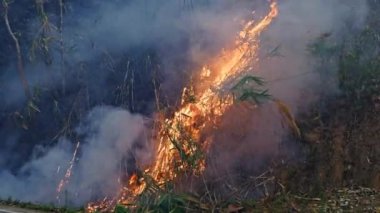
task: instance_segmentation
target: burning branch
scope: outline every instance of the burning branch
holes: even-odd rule
[[[61,194],[63,187],[64,189],[65,184],[67,184],[68,183],[72,173],[72,171],[76,157],[80,144],[80,142],[78,142],[74,151],[73,156],[69,164],[68,170],[67,168],[64,178],[59,182],[57,189],[57,200],[59,200],[60,192]]]
[[[252,21],[247,23],[239,34],[244,36],[238,36],[234,47],[228,50],[224,51],[208,64],[204,69],[199,72],[199,80],[194,87],[184,88],[180,108],[169,118],[161,121],[162,125],[158,128],[157,137],[157,141],[156,158],[152,165],[145,170],[146,176],[151,177],[153,182],[162,188],[180,175],[186,175],[190,169],[193,174],[198,174],[203,172],[206,166],[205,159],[199,154],[207,152],[209,146],[210,140],[202,137],[207,128],[216,126],[218,121],[223,115],[234,103],[233,95],[231,95],[231,86],[239,76],[253,69],[257,62],[259,43],[259,36],[269,25],[278,14],[277,2],[272,2],[269,14],[256,24]],[[125,201],[136,200],[136,197],[141,196],[147,187],[147,179],[141,184],[131,184],[127,187],[122,189],[120,203],[125,203]],[[263,83],[261,80],[252,76],[241,79],[240,84],[244,85],[249,81],[253,81],[259,84]],[[243,99],[263,97],[268,97],[266,91],[256,92],[248,97],[242,97]],[[89,205],[88,210],[92,211],[96,211],[98,205]],[[207,81],[201,80],[207,77]],[[102,206],[106,202],[100,202]],[[131,180],[135,179],[132,175]]]

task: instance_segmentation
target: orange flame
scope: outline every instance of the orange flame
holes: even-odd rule
[[[74,151],[72,159],[70,160],[68,169],[66,171],[64,178],[62,178],[58,185],[56,190],[57,192],[57,200],[59,200],[59,196],[62,191],[62,190],[67,183],[68,183],[72,173],[72,171],[76,157],[80,144],[79,140]]]
[[[225,91],[231,88],[235,80],[245,72],[251,71],[258,61],[259,37],[261,33],[265,30],[278,15],[278,7],[276,2],[272,2],[270,6],[270,11],[261,21],[255,24],[252,20],[245,24],[236,41],[233,48],[226,50],[199,71],[199,80],[195,87],[184,88],[183,95],[180,108],[174,114],[172,118],[165,120],[159,129],[158,134],[158,144],[156,152],[156,159],[150,167],[145,170],[146,174],[152,177],[158,184],[162,184],[175,178],[178,170],[187,170],[186,165],[182,164],[178,164],[183,156],[189,156],[195,153],[199,147],[206,152],[210,141],[201,139],[202,133],[205,127],[216,124],[218,119],[233,103],[233,97]],[[128,187],[124,187],[117,202],[127,203],[131,200],[126,197],[135,197],[143,192],[146,186],[143,180],[139,180],[136,174],[131,176]],[[206,167],[204,159],[196,167],[191,170],[195,174],[201,173]],[[97,206],[90,203],[87,210],[91,212],[105,205],[105,202]],[[182,141],[190,141],[189,143],[179,144]]]
[[[185,97],[182,98],[182,107],[174,114],[173,118],[165,120],[165,124],[159,132],[159,143],[154,164],[147,172],[159,183],[161,183],[175,178],[174,164],[178,157],[178,152],[172,140],[183,138],[184,132],[190,133],[190,137],[195,141],[202,143],[199,139],[203,128],[210,122],[214,122],[216,118],[220,117],[233,102],[232,96],[226,95],[223,96],[223,91],[231,86],[231,82],[244,72],[251,70],[257,61],[257,56],[259,45],[259,36],[261,32],[269,26],[269,25],[278,14],[277,2],[274,2],[270,4],[271,10],[256,26],[253,21],[247,23],[239,34],[241,36],[237,39],[235,48],[225,52],[213,60],[209,65],[204,67],[200,72],[200,79],[211,78],[213,79],[210,81],[199,83],[198,88],[206,88],[196,92],[195,93],[194,101],[186,104]],[[199,168],[199,172],[203,170],[205,166],[203,161]],[[194,150],[186,150],[187,154],[191,154]],[[207,147],[206,141],[202,146]],[[185,87],[184,93],[189,89]],[[177,129],[180,125],[181,130]]]

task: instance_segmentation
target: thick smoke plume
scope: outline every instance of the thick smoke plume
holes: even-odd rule
[[[146,138],[146,134],[143,117],[139,115],[134,115],[124,110],[110,107],[98,107],[89,113],[88,117],[77,129],[78,133],[84,137],[79,148],[79,154],[75,160],[71,178],[69,184],[63,186],[61,193],[57,193],[57,187],[59,182],[65,174],[74,151],[73,143],[65,139],[61,139],[57,145],[47,150],[38,150],[44,156],[36,158],[25,164],[17,174],[12,174],[6,171],[0,171],[0,178],[1,183],[0,191],[0,197],[4,198],[11,197],[26,201],[58,203],[56,202],[70,202],[64,204],[81,204],[88,202],[92,199],[100,199],[99,195],[106,196],[115,196],[121,184],[119,177],[128,170],[126,161],[130,158],[132,154],[149,153],[146,149],[142,152]],[[134,147],[138,143],[140,147]],[[61,198],[57,201],[57,195]],[[150,156],[140,156],[145,158]]]
[[[171,0],[162,2],[152,1],[133,1],[113,3],[100,2],[95,9],[76,11],[73,4],[72,16],[65,21],[64,34],[68,46],[72,46],[73,52],[66,55],[66,60],[73,64],[83,61],[95,61],[106,52],[110,55],[122,54],[124,50],[140,47],[157,49],[165,67],[165,81],[163,91],[169,97],[179,93],[182,86],[178,82],[195,67],[202,66],[204,61],[215,55],[226,45],[230,44],[241,26],[239,20],[249,17],[254,6],[265,9],[268,1],[256,1],[252,3],[210,0],[211,1],[177,1]],[[308,56],[307,45],[324,33],[331,33],[333,41],[340,42],[351,30],[363,27],[367,10],[366,1],[348,0],[286,0],[279,2],[280,14],[276,21],[262,36],[262,45],[259,69],[254,73],[267,79],[271,95],[286,102],[295,112],[314,99],[307,91],[317,92],[322,84],[317,74],[313,74],[314,61]],[[60,195],[61,200],[67,196],[70,204],[82,204],[91,200],[115,195],[122,182],[119,178],[121,172],[134,168],[125,168],[130,159],[151,159],[152,153],[147,138],[149,134],[145,127],[143,117],[118,108],[100,107],[92,110],[77,129],[77,133],[83,137],[70,181],[65,187]],[[226,114],[221,128],[214,133],[214,154],[216,164],[215,168],[223,167],[229,171],[239,165],[238,169],[254,170],[261,165],[264,160],[277,153],[280,142],[287,133],[281,125],[281,118],[275,107],[264,104],[259,110],[245,112],[237,107]],[[0,167],[0,198],[11,197],[25,201],[56,202],[56,188],[65,173],[73,153],[76,141],[61,138],[57,145],[47,150],[43,147],[35,148],[36,155],[17,172],[7,170]],[[1,76],[10,82],[4,91],[13,91],[12,96],[7,96],[6,103],[11,105],[20,102],[22,90],[18,85],[18,79],[9,71]],[[90,80],[94,86],[98,96],[107,95],[103,90],[106,86],[105,71],[93,66]],[[37,84],[48,80],[47,76],[36,78],[34,70],[45,69],[42,64],[27,67],[31,84]],[[6,150],[17,142],[17,134],[1,133],[6,136],[1,139],[1,149]],[[52,68],[59,70],[59,63],[53,63]],[[3,159],[14,153],[4,154]],[[271,54],[277,48],[278,55]],[[346,22],[351,23],[351,28],[347,27]]]

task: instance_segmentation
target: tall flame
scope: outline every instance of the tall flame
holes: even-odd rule
[[[186,95],[182,99],[182,106],[174,114],[173,118],[167,120],[159,132],[159,143],[154,164],[147,171],[159,184],[175,177],[173,161],[177,161],[178,149],[172,141],[183,137],[184,132],[188,132],[193,140],[201,144],[200,138],[203,128],[210,122],[221,116],[232,103],[232,97],[227,95],[221,96],[224,90],[229,88],[231,81],[243,73],[251,70],[257,61],[259,44],[259,36],[264,29],[266,29],[273,20],[278,14],[277,2],[273,2],[270,6],[271,10],[256,26],[253,21],[248,22],[240,33],[234,48],[228,51],[224,51],[221,55],[216,58],[206,67],[206,66],[199,72],[201,80],[197,86],[204,89],[195,92],[193,88],[184,88],[184,95],[189,89],[193,91],[194,101],[186,101]],[[192,150],[184,150],[191,154]],[[201,145],[207,146],[207,140],[206,143]],[[204,165],[199,169],[203,170]]]
[[[178,170],[186,170],[186,165],[178,164],[183,156],[191,156],[200,148],[206,152],[210,141],[201,137],[206,126],[215,125],[218,119],[233,103],[233,97],[224,91],[230,89],[234,80],[245,72],[250,71],[256,65],[258,60],[259,38],[260,34],[265,30],[278,15],[278,6],[276,2],[271,2],[269,13],[259,22],[250,21],[245,24],[236,41],[232,48],[224,51],[199,71],[198,83],[183,90],[183,95],[181,105],[171,118],[164,120],[157,133],[157,141],[156,158],[152,165],[144,171],[160,185],[175,178]],[[125,187],[120,194],[118,202],[125,203],[132,202],[127,197],[134,197],[142,193],[146,186],[143,180],[141,182],[136,175],[132,175],[129,182],[129,186]],[[201,173],[205,168],[205,163],[202,159],[192,171],[196,173]],[[98,206],[94,206],[90,204],[87,210],[94,211]],[[103,207],[108,205],[113,202],[109,201],[101,204]],[[182,141],[190,141],[185,144],[178,144]]]

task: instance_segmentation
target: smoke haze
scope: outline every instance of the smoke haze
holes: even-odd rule
[[[79,135],[85,137],[79,148],[79,154],[76,159],[73,171],[73,175],[68,185],[64,186],[60,195],[61,199],[68,199],[70,203],[75,205],[87,203],[92,199],[100,199],[99,195],[106,196],[115,196],[120,186],[119,177],[125,170],[123,169],[122,160],[132,154],[144,153],[145,154],[149,153],[142,145],[146,144],[144,134],[146,134],[143,118],[138,115],[133,115],[122,109],[107,107],[99,107],[92,110],[86,119],[77,130]],[[12,174],[7,171],[0,171],[0,197],[4,198],[11,197],[26,201],[42,202],[56,203],[57,189],[58,184],[65,174],[74,151],[73,143],[65,139],[61,139],[56,146],[47,150],[40,149],[38,151],[42,157],[37,157],[25,164],[17,174]],[[137,143],[141,144],[139,148],[134,147]]]
[[[326,91],[330,94],[338,93],[336,82],[324,82],[318,69],[322,66],[309,51],[309,45],[325,34],[329,34],[328,41],[335,45],[341,44],[344,40],[348,39],[360,30],[364,28],[368,9],[366,1],[315,0],[288,0],[279,2],[279,16],[261,35],[260,61],[258,67],[250,74],[262,77],[267,82],[264,86],[274,98],[283,101],[292,111],[294,115],[306,111],[311,104],[317,104],[322,91]],[[268,102],[256,109],[250,110],[243,106],[234,106],[231,111],[226,113],[220,127],[214,134],[214,148],[211,154],[209,173],[214,176],[222,176],[230,179],[232,174],[244,173],[249,174],[256,174],[264,169],[265,165],[269,165],[279,152],[290,157],[295,155],[301,157],[297,153],[297,148],[292,144],[282,145],[289,133],[289,129],[275,104]],[[336,60],[330,59],[322,70],[334,80],[337,70]]]
[[[176,100],[192,71],[232,42],[241,26],[240,20],[245,19],[251,15],[251,8],[267,9],[268,1],[257,1],[250,3],[243,1],[230,2],[226,0],[192,1],[180,1],[170,0],[165,2],[151,1],[133,1],[110,3],[104,1],[98,2],[95,7],[77,9],[74,3],[65,20],[64,35],[67,48],[71,51],[65,55],[70,76],[77,75],[75,65],[84,61],[90,62],[96,61],[106,53],[110,55],[121,55],[127,50],[152,48],[156,50],[162,61],[165,79],[161,93]],[[317,98],[311,96],[321,85],[318,73],[313,73],[314,62],[308,55],[307,45],[324,33],[332,33],[331,39],[340,43],[346,34],[363,27],[367,12],[366,1],[348,0],[284,0],[279,3],[280,13],[277,19],[261,37],[262,44],[259,70],[252,74],[264,77],[271,95],[286,102],[295,112]],[[146,161],[152,158],[152,144],[147,137],[150,133],[144,122],[143,116],[124,109],[104,106],[94,108],[77,127],[76,132],[82,139],[70,182],[63,189],[69,198],[70,204],[80,205],[92,200],[114,195],[121,184],[119,178],[122,171],[128,170],[122,162],[132,160],[141,160]],[[256,111],[242,111],[238,107],[224,116],[221,128],[214,133],[214,152],[215,162],[224,169],[229,170],[237,164],[247,170],[254,170],[262,165],[263,160],[277,153],[279,145],[288,131],[281,125],[281,117],[274,107],[266,104]],[[56,202],[56,187],[68,168],[76,142],[66,138],[61,138],[56,145],[48,149],[43,146],[34,146],[33,157],[16,172],[6,169],[6,159],[13,154],[4,150],[17,150],[18,133],[8,132],[0,130],[1,139],[0,180],[0,198],[10,197],[25,201],[44,202]],[[4,103],[11,105],[23,100],[22,89],[14,72],[14,68],[11,64],[0,77],[8,82],[3,91]],[[107,69],[98,66],[95,62],[90,68],[89,81],[94,88],[94,96],[106,96],[110,94],[106,89]],[[39,75],[37,80],[36,70],[48,69],[42,64],[27,65],[28,77],[32,85],[48,82],[54,85],[59,82],[51,82],[47,75]],[[55,60],[49,69],[58,70],[60,64]],[[267,55],[279,46],[277,57]],[[53,58],[59,58],[59,52],[54,52]],[[135,72],[144,72],[137,68]]]

